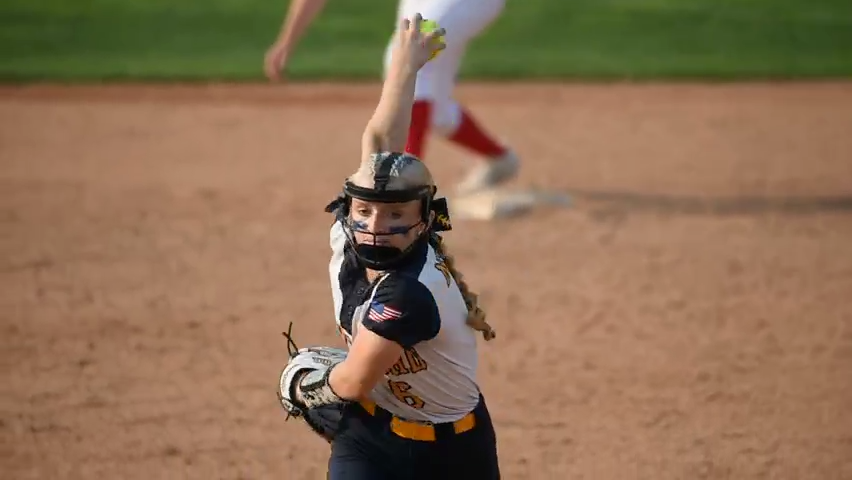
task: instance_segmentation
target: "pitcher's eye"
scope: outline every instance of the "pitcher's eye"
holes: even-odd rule
[[[371,212],[370,211],[369,209],[364,208],[360,208],[356,210],[356,213],[360,216],[365,217],[369,217]]]
[[[402,218],[404,216],[403,212],[399,211],[394,211],[390,213],[390,218],[394,219],[394,220]]]

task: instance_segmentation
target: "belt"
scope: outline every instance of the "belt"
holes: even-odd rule
[[[460,419],[452,423],[434,424],[422,423],[404,420],[379,407],[373,402],[369,400],[362,400],[358,402],[365,411],[372,416],[376,416],[382,413],[390,416],[391,430],[397,435],[403,438],[420,441],[426,441],[433,442],[437,440],[439,429],[443,429],[443,427],[452,427],[453,434],[460,434],[472,430],[476,425],[476,421],[474,412],[469,413]],[[449,432],[449,428],[445,429]]]

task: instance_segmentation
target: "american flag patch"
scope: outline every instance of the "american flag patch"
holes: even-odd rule
[[[401,312],[398,310],[378,302],[373,302],[367,315],[368,318],[374,321],[379,322],[396,319],[401,316]]]

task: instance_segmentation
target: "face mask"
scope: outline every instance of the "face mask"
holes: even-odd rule
[[[404,260],[412,251],[432,234],[452,230],[446,198],[435,198],[436,188],[427,186],[415,187],[409,190],[387,191],[383,189],[381,180],[377,174],[374,188],[365,188],[346,182],[342,193],[325,207],[325,211],[334,214],[343,227],[347,237],[347,242],[353,249],[360,262],[368,268],[376,270],[387,270],[393,268]],[[422,220],[414,225],[393,228],[386,232],[375,234],[367,230],[366,225],[351,221],[349,214],[349,205],[352,197],[368,201],[405,202],[420,198],[424,201]],[[355,232],[371,235],[376,241],[381,236],[406,234],[412,229],[423,224],[424,231],[405,250],[387,245],[358,244],[355,238]],[[390,173],[390,163],[385,170],[385,177]],[[433,214],[434,222],[428,221]],[[388,178],[384,178],[385,184]]]
[[[394,246],[380,244],[380,238],[396,235],[405,235],[411,230],[419,226],[421,222],[408,226],[392,227],[386,232],[376,233],[368,231],[365,223],[348,220],[344,224],[356,254],[361,262],[370,269],[383,270],[391,268],[403,261],[417,243],[417,240],[404,250]],[[355,238],[355,233],[370,235],[374,238],[372,243],[356,243]]]

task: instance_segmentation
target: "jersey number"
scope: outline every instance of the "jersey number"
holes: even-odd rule
[[[415,409],[420,409],[424,407],[425,403],[421,398],[413,394],[407,392],[412,388],[407,382],[388,380],[388,386],[395,397],[400,401]]]

